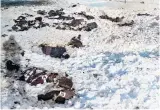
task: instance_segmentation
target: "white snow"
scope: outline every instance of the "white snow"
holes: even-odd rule
[[[17,81],[11,78],[6,78],[3,76],[5,71],[2,73],[2,77],[0,78],[1,84],[1,92],[0,94],[2,98],[1,104],[3,109],[11,108],[22,109],[74,109],[132,109],[138,106],[141,109],[157,109],[160,107],[159,102],[160,97],[159,93],[160,83],[159,56],[159,22],[158,17],[159,15],[157,5],[153,5],[146,9],[147,4],[142,7],[134,9],[123,5],[123,9],[106,7],[93,7],[90,5],[79,5],[73,8],[69,6],[76,2],[75,0],[68,1],[62,0],[52,0],[55,4],[45,6],[26,6],[10,7],[7,9],[1,7],[2,12],[1,13],[1,33],[9,35],[5,37],[1,37],[1,45],[8,39],[10,35],[14,35],[16,40],[25,52],[24,57],[21,57],[21,64],[24,68],[25,65],[45,68],[47,70],[53,72],[58,72],[63,74],[66,72],[73,80],[76,92],[76,96],[70,100],[66,101],[64,105],[55,104],[51,101],[38,101],[36,95],[46,92],[45,88],[48,84],[37,85],[36,87],[25,83]],[[88,22],[94,21],[98,24],[98,28],[91,31],[92,32],[63,30],[58,30],[53,27],[47,27],[36,30],[37,29],[29,29],[28,31],[18,32],[9,32],[6,30],[10,29],[13,24],[13,20],[23,13],[27,13],[39,16],[36,12],[39,9],[48,11],[52,9],[58,9],[63,8],[66,14],[81,18],[83,18],[72,14],[75,12],[85,11],[88,15],[92,15],[96,18]],[[60,45],[64,46],[69,42],[72,37],[80,35],[82,35],[82,42],[85,46],[81,48],[73,48],[66,46],[68,52],[71,56],[69,59],[61,60],[44,55],[38,47],[39,44],[46,43],[53,46]],[[105,14],[112,17],[117,17],[125,16],[123,22],[134,20],[135,24],[131,27],[119,27],[116,23],[106,20],[100,19],[99,16]],[[4,63],[5,53],[2,49],[1,56],[1,60],[2,70],[4,70]],[[147,13],[152,15],[150,16],[135,16],[139,13]],[[43,17],[44,21],[52,24],[54,21]],[[20,105],[14,103],[14,101],[19,101]],[[26,59],[32,60],[28,63]],[[90,1],[86,0],[89,4]]]

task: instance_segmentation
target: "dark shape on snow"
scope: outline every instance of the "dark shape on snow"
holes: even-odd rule
[[[124,19],[124,15],[123,17],[118,17],[114,18],[110,17],[107,15],[101,15],[100,18],[103,19],[107,19],[113,22],[120,22]]]
[[[74,17],[66,16],[60,15],[62,16],[57,17],[59,18],[55,18],[53,19],[65,20],[69,20],[76,19]]]
[[[35,20],[29,20],[28,23],[29,28],[30,27],[34,25],[35,25]]]
[[[40,22],[42,22],[42,17],[37,17],[34,19]]]
[[[75,27],[80,25],[83,21],[83,19],[76,19],[72,20],[72,22],[68,25]]]
[[[48,13],[44,10],[39,10],[38,9],[37,14],[43,15],[46,15]]]
[[[18,31],[25,31],[29,29],[27,26],[21,26],[21,29]]]
[[[64,53],[66,53],[66,49],[67,48],[58,46],[54,47],[48,46],[41,44],[40,47],[42,48],[42,52],[47,55],[50,55],[51,57],[60,58],[68,58],[69,56],[69,55]]]
[[[71,89],[73,85],[73,83],[71,79],[65,77],[61,77],[59,80],[58,86],[68,89]]]
[[[45,100],[43,101],[49,100],[54,98],[54,96],[56,96],[61,92],[59,91],[52,91],[45,94],[42,94],[38,95],[38,100]]]
[[[64,104],[66,99],[67,100],[68,100],[72,98],[75,94],[74,90],[63,90],[65,91],[61,90],[63,91],[54,90],[45,94],[42,94],[38,95],[38,100],[45,100],[43,101],[50,100],[51,99],[55,101],[55,103],[62,104]]]
[[[44,70],[39,69],[35,68],[34,67],[31,71],[32,73],[26,81],[29,83],[31,83],[31,85],[35,85],[36,86],[38,84],[43,84],[44,82],[42,78],[42,76],[46,74],[46,71]],[[41,70],[41,72],[37,72],[37,70]]]
[[[15,31],[24,31],[29,29],[27,19],[26,21],[26,17],[22,16],[20,16],[16,19],[14,19],[14,21],[16,24],[12,26],[12,29]]]
[[[78,5],[75,4],[73,5],[72,6],[72,7],[76,7]]]
[[[57,26],[56,29],[62,30],[66,30],[66,28],[64,27]]]
[[[70,58],[70,55],[69,54],[65,54],[64,53],[63,58],[66,59]]]
[[[60,10],[50,10],[48,13],[49,17],[56,16],[60,16],[65,14],[63,11],[62,7]]]
[[[23,57],[25,53],[25,51],[22,51],[21,54]]]
[[[94,17],[90,15],[86,15],[86,13],[85,12],[82,12],[78,13],[78,14],[83,16],[87,18],[89,20],[94,19]]]
[[[27,20],[26,17],[22,16],[20,16],[16,19],[14,19],[15,24],[12,26],[12,30],[17,31],[25,31],[31,28],[32,27],[38,29],[36,28],[40,28],[45,27],[50,25],[47,23],[42,22],[42,17],[37,17],[33,20]]]
[[[54,82],[54,77],[55,79],[58,75],[58,73],[52,73],[50,74],[49,74],[46,80],[46,82]]]
[[[21,26],[27,23],[26,17],[22,16],[20,16],[16,19],[14,19],[14,22],[19,26]]]
[[[50,10],[48,13],[48,14],[51,18],[51,16],[56,16],[57,14],[54,10]]]
[[[143,14],[139,13],[138,12],[137,16],[152,16],[150,14],[146,13]]]
[[[51,49],[51,47],[46,45],[47,44],[41,44],[38,46],[42,48],[42,52],[47,55],[50,55]]]
[[[93,74],[93,75],[96,79],[98,76],[98,74]]]
[[[146,2],[142,1],[139,3],[143,4]]]
[[[86,27],[84,27],[84,30],[87,31],[91,31],[93,29],[98,27],[97,23],[95,22],[91,22],[93,23],[88,23]]]
[[[31,85],[36,86],[38,84],[43,84],[44,83],[44,79],[43,81],[42,77],[37,77],[39,78],[35,78],[35,80],[31,82]]]
[[[20,104],[20,102],[19,101],[15,101],[14,104]]]
[[[31,84],[32,86],[36,86],[38,84],[43,84],[45,79],[46,79],[45,74],[46,76],[46,70],[40,68],[32,67],[34,68],[29,68],[24,71],[21,73],[23,75],[20,77],[19,78],[20,81],[26,81],[26,82]]]
[[[67,100],[63,97],[59,96],[55,99],[55,103],[61,104],[65,104],[65,100]]]
[[[25,20],[27,18],[23,16],[19,16],[17,20],[23,20],[21,19]]]
[[[14,25],[12,26],[12,30],[17,31],[18,30],[18,26]]]
[[[40,22],[39,22],[38,26],[33,26],[33,28],[37,28],[36,29],[48,26],[50,25],[48,23]]]
[[[45,82],[50,82],[54,83],[53,87],[53,88],[57,90],[52,90],[52,89],[51,87],[51,91],[44,94],[40,94],[37,96],[38,100],[41,100],[46,101],[51,99],[55,101],[55,103],[62,104],[66,103],[65,102],[65,100],[69,100],[69,99],[73,98],[74,94],[75,96],[75,91],[73,87],[72,89],[73,84],[72,80],[66,77],[60,77],[58,73],[49,73],[45,70],[40,68],[32,67],[34,68],[30,68],[22,72],[23,75],[18,79],[22,81],[26,81],[26,82],[31,84],[31,86],[36,86],[38,84],[43,84]],[[54,88],[55,85],[56,88]]]
[[[14,63],[10,60],[9,59],[6,63],[6,66],[7,70],[12,71],[14,70],[19,71],[20,67],[20,66]]]
[[[65,77],[68,77],[69,76],[66,72],[65,75]]]
[[[69,20],[73,20],[69,23],[65,22],[59,23],[53,23],[53,27],[55,27],[57,29],[64,30],[68,30],[81,31],[82,29],[82,27],[77,27],[79,26],[83,23],[81,22],[84,22],[84,19],[75,19],[74,17],[66,16],[60,16],[56,18],[52,18],[55,19]]]
[[[136,109],[140,109],[137,105],[135,108]]]
[[[16,43],[15,37],[12,35],[11,35],[8,40],[3,43],[3,47],[2,47],[5,52],[5,66],[7,71],[6,72],[6,76],[8,77],[12,77],[13,75],[13,77],[18,75],[17,73],[20,69],[20,60],[21,56],[20,53],[22,52],[22,48],[21,47],[18,43],[17,41]]]
[[[5,27],[8,27],[10,25],[5,25]]]
[[[3,34],[0,36],[4,37],[9,36],[7,34]]]
[[[63,47],[57,47],[59,46],[55,47],[52,47],[50,55],[51,57],[60,58],[64,58],[64,54],[66,51],[67,50]]]
[[[23,81],[25,81],[25,76],[23,75],[21,76],[20,76],[18,80]]]
[[[65,94],[63,97],[67,100],[73,98],[74,95],[75,97],[75,90],[74,89],[70,90],[69,89],[66,89],[61,91],[62,93],[66,93]]]
[[[25,13],[21,15],[25,15],[27,17],[33,17],[33,15],[26,13]]]
[[[77,37],[73,37],[69,43],[67,44],[70,45],[73,47],[80,48],[78,47],[83,47],[83,45],[81,41],[80,42],[81,38],[80,39],[81,35],[80,35],[76,38]]]
[[[55,23],[54,22],[53,27],[56,27],[56,29],[64,30],[68,30],[81,31],[82,30],[87,31],[91,31],[93,29],[98,27],[97,23],[96,22],[92,22],[85,25],[81,27],[82,23],[83,21],[84,23],[84,19],[74,19],[70,22],[72,23],[65,23],[67,22],[59,23]]]
[[[134,23],[133,19],[131,22],[126,23],[118,24],[120,27],[125,26],[132,26]]]

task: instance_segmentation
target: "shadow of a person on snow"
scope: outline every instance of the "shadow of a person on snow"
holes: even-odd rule
[[[6,76],[9,77],[14,77],[14,78],[19,76],[20,70],[20,64],[21,56],[23,56],[23,51],[21,47],[16,41],[14,36],[12,34],[7,41],[3,43],[3,49],[5,52],[5,66],[7,71],[6,72]]]
[[[4,70],[5,68],[4,76],[2,77],[6,77],[9,84],[9,91],[14,91],[17,89],[18,90],[20,95],[25,95],[24,84],[20,82],[16,83],[16,87],[14,86],[15,82],[15,80],[17,80],[21,75],[21,65],[20,60],[21,62],[21,57],[24,56],[24,52],[21,47],[15,39],[16,38],[12,35],[11,35],[8,40],[3,43],[2,49],[3,49],[5,53],[3,54],[5,55],[4,62],[5,65]],[[7,94],[7,100],[3,103],[8,103],[9,100],[13,100],[10,98],[13,97],[11,93],[9,92]],[[13,99],[14,103],[16,102]],[[11,108],[15,108],[13,107],[15,106],[11,107]]]

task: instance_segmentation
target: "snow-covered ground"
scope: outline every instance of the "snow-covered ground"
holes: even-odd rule
[[[126,9],[136,10],[149,9],[153,9],[153,7],[157,7],[158,9],[159,5],[159,0],[126,0],[126,2],[125,4],[125,0],[69,0],[72,1],[74,3],[78,2],[85,5],[93,7],[99,7],[99,8],[103,7],[107,7],[107,9],[123,9],[121,8]],[[144,2],[144,4],[142,3],[140,2]]]
[[[2,49],[1,54],[2,76],[0,80],[1,82],[1,96],[2,98],[1,105],[3,109],[9,108],[26,109],[37,109],[35,108],[46,109],[50,108],[58,109],[62,109],[66,108],[71,109],[79,109],[77,108],[86,109],[132,109],[138,107],[141,109],[156,109],[160,108],[159,98],[160,99],[159,91],[160,85],[159,54],[159,13],[158,5],[152,5],[148,8],[146,8],[147,4],[142,4],[136,3],[138,8],[135,8],[135,4],[131,9],[128,5],[121,5],[121,7],[95,6],[85,4],[83,5],[77,5],[77,7],[71,7],[71,4],[75,3],[79,0],[64,1],[66,0],[52,0],[55,4],[42,6],[22,6],[5,8],[1,7],[1,33],[9,35],[5,37],[1,37],[1,45],[8,39],[10,35],[14,35],[16,40],[25,52],[24,57],[21,57],[21,63],[24,68],[25,65],[32,66],[41,67],[52,72],[67,73],[73,80],[76,92],[76,96],[63,105],[55,104],[51,101],[38,101],[36,95],[44,92],[45,84],[34,87],[22,82],[17,81],[13,79],[3,77],[5,72],[4,65],[5,52]],[[72,13],[84,11],[90,15],[92,15],[96,18],[92,20],[85,20],[88,22],[95,21],[99,27],[89,32],[83,31],[58,30],[53,27],[48,27],[37,29],[30,29],[27,31],[18,32],[8,31],[14,25],[13,19],[15,19],[19,16],[24,13],[32,14],[34,17],[41,16],[37,14],[37,10],[46,10],[47,12],[54,9],[64,8],[64,12],[68,15],[77,17]],[[60,60],[52,57],[43,55],[38,45],[42,43],[46,43],[53,46],[60,45],[65,46],[71,56],[69,59]],[[115,23],[108,20],[100,19],[99,16],[104,14],[113,17],[125,17],[123,22],[134,20],[135,23],[130,27],[120,27]],[[72,48],[66,45],[72,37],[80,35],[81,33],[84,47],[78,48]],[[138,13],[147,13],[152,16],[137,16]],[[42,16],[45,22],[52,23],[53,21]],[[21,104],[15,104],[14,101],[19,101]],[[29,64],[26,59],[30,59]],[[22,94],[24,89],[26,94]],[[80,1],[83,4],[85,0]],[[91,1],[87,0],[88,4]]]

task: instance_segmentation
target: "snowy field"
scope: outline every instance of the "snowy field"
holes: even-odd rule
[[[76,96],[69,100],[64,104],[54,104],[52,100],[46,101],[38,101],[36,94],[43,93],[46,85],[45,84],[34,86],[32,86],[24,82],[21,82],[12,78],[8,78],[4,77],[6,71],[4,61],[5,57],[5,52],[2,48],[1,55],[1,94],[1,103],[2,109],[57,109],[101,109],[133,109],[137,108],[142,109],[156,109],[160,108],[160,101],[159,103],[160,95],[160,86],[159,53],[159,13],[158,2],[154,0],[154,5],[146,2],[150,0],[143,0],[147,4],[142,4],[136,0],[135,4],[127,3],[131,5],[124,5],[124,3],[119,2],[113,3],[116,1],[110,2],[111,6],[107,4],[108,0],[100,0],[100,2],[96,0],[82,0],[75,8],[70,6],[80,1],[76,0],[52,0],[53,4],[49,5],[31,6],[13,6],[8,8],[4,7],[1,7],[1,35],[6,34],[6,36],[1,38],[1,47],[5,41],[7,41],[10,35],[14,35],[16,40],[25,52],[24,56],[20,58],[21,67],[22,66],[24,70],[26,65],[30,67],[34,66],[37,67],[44,68],[50,72],[67,73],[73,80]],[[57,22],[52,19],[48,19],[41,15],[36,14],[38,10],[43,10],[47,11],[63,8],[66,15],[68,15],[79,18],[83,18],[87,23],[92,22],[96,22],[99,27],[88,32],[84,31],[63,30],[59,30],[51,26],[38,29],[32,28],[26,31],[21,31],[17,32],[13,31],[9,31],[14,24],[13,19],[15,19],[19,16],[25,13],[31,14],[35,17],[42,16],[44,21],[50,24]],[[38,46],[43,43],[45,43],[51,46],[57,46],[55,45],[65,46],[70,55],[70,59],[62,59],[52,58],[43,54]],[[134,24],[131,26],[125,26],[121,27],[117,25],[118,23],[104,19],[100,19],[99,16],[106,14],[112,17],[120,17],[124,16],[123,22],[127,22],[133,20]],[[80,48],[73,48],[66,45],[72,37],[80,35],[81,33],[81,40],[84,46]],[[75,15],[74,13],[84,11],[88,14],[94,16],[94,19],[88,20],[80,16]],[[138,13],[145,14],[146,12],[150,16],[137,16]],[[21,103],[15,104],[15,100]],[[95,3],[104,3],[102,4],[95,5]],[[28,19],[32,19],[32,17],[28,17]],[[31,59],[29,63],[27,59]],[[25,94],[22,93],[25,89]],[[107,6],[104,6],[105,2]]]

